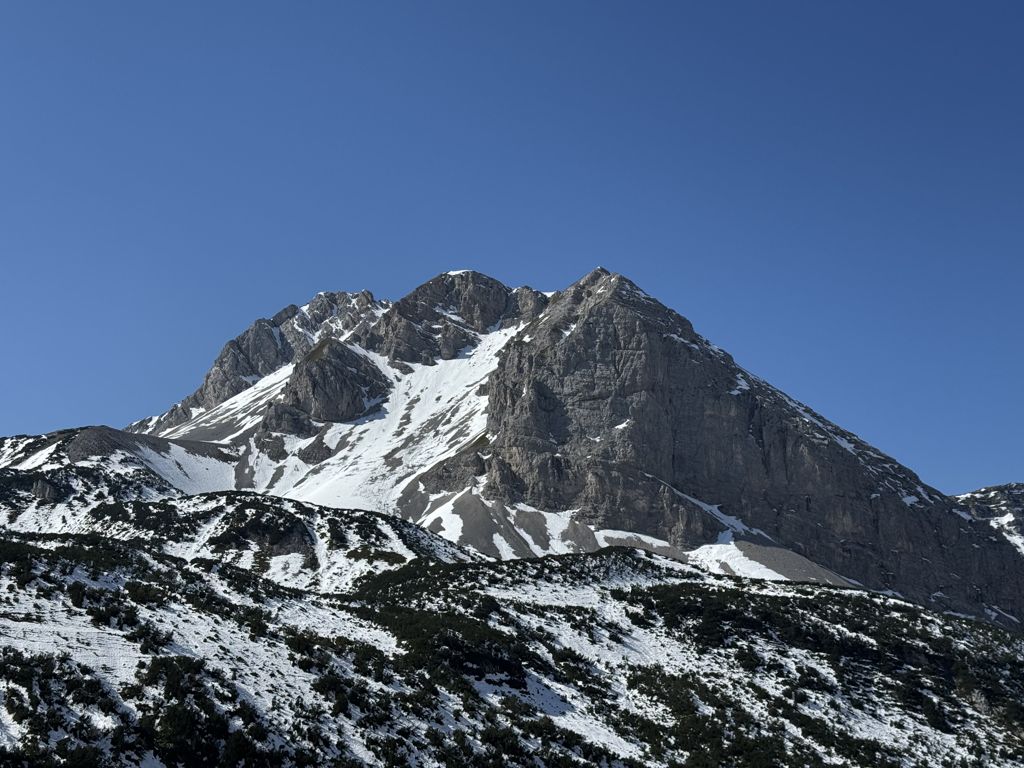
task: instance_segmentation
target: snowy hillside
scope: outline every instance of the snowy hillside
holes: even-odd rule
[[[0,439],[0,524],[13,531],[54,534],[99,534],[120,539],[165,537],[170,551],[210,554],[209,539],[223,535],[219,521],[231,519],[240,524],[246,515],[225,516],[225,506],[246,500],[251,509],[267,507],[261,494],[229,491],[236,485],[238,447],[191,443],[122,433],[104,428],[87,428],[45,436]],[[609,546],[635,546],[701,565],[715,573],[761,578],[849,585],[848,581],[794,553],[764,542],[734,541],[730,534],[716,543],[685,552],[667,541],[635,532],[592,528],[574,521],[570,513],[546,512],[521,504],[511,507],[483,498],[481,483],[460,493],[435,495],[414,523],[453,542],[470,543],[466,552],[497,559],[590,551]],[[416,402],[400,416],[381,410],[380,417],[351,425],[335,425],[332,429],[356,432],[353,448],[366,445],[364,452],[354,450],[329,465],[334,487],[377,489],[383,494],[390,488],[385,455],[416,447],[415,439],[426,432],[409,429],[410,438],[401,442]],[[331,509],[295,501],[276,506],[276,515],[297,513],[309,534],[281,557],[292,557],[290,587],[315,588],[324,578],[301,565],[311,552],[325,546],[317,520],[331,515]],[[486,399],[477,395],[459,399],[434,398],[428,402],[447,414],[468,403],[477,405],[457,422],[464,431],[474,417],[479,421]],[[405,532],[421,529],[385,513],[349,512],[384,522]],[[252,561],[253,552],[217,553],[242,568]],[[451,444],[426,441],[419,449],[442,457]],[[170,531],[149,527],[170,515],[177,520]],[[427,375],[461,363],[462,359],[426,369]],[[382,508],[396,509],[396,501],[388,499]],[[385,443],[385,449],[372,450],[377,441]],[[260,489],[275,495],[282,488]],[[355,489],[351,496],[367,502]],[[299,495],[292,488],[281,495]],[[396,430],[400,439],[388,441]]]
[[[398,565],[414,551],[392,528],[371,551],[363,549],[364,525],[387,526],[380,519],[336,514],[336,536],[348,538],[334,559],[387,564],[332,583],[330,593],[282,586],[291,579],[278,556],[249,571],[187,547],[176,557],[155,536],[124,542],[98,537],[42,537],[13,533],[0,548],[0,697],[0,754],[41,764],[112,765],[579,765],[636,766],[1017,765],[1024,757],[1020,638],[969,621],[937,617],[903,602],[863,592],[718,578],[656,555],[626,549],[505,563],[475,563],[424,531],[416,546],[425,554]],[[208,528],[218,500],[211,498],[166,511],[173,526]],[[298,510],[287,502],[266,502],[272,506],[248,518],[269,529],[264,514]],[[160,505],[126,512],[126,526],[159,516]],[[231,509],[244,512],[255,499],[242,496]],[[229,535],[225,551],[246,552]]]

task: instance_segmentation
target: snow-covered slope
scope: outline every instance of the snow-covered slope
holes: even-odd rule
[[[429,365],[410,363],[408,373],[394,369],[384,358],[361,349],[393,381],[393,390],[377,411],[353,423],[331,424],[315,437],[286,444],[288,457],[279,463],[255,452],[250,460],[257,490],[328,505],[340,505],[384,511],[394,509],[405,487],[414,477],[482,436],[486,425],[486,382],[497,363],[497,357],[506,342],[520,329],[516,326],[479,335],[479,344],[462,349],[457,357]],[[325,446],[332,455],[312,467],[296,455],[315,441]]]
[[[222,444],[231,444],[254,431],[262,420],[267,406],[279,398],[294,368],[293,364],[286,364],[266,376],[256,380],[245,390],[208,410],[200,411],[183,423],[161,430],[159,434],[163,437],[206,440]]]
[[[0,548],[0,762],[124,766],[222,765],[227,766],[557,765],[632,768],[681,765],[788,766],[1019,765],[1023,757],[1020,668],[1024,655],[1020,638],[963,619],[937,616],[903,602],[863,592],[740,580],[711,575],[654,554],[624,550],[500,563],[447,562],[425,553],[403,565],[353,578],[331,594],[281,587],[272,566],[262,577],[218,560],[170,555],[155,541],[13,535]],[[337,518],[347,536],[364,523]],[[451,552],[450,545],[437,540],[424,551]]]
[[[464,550],[405,521],[377,513],[321,507],[247,492],[228,492],[161,501],[113,502],[99,505],[89,512],[90,531],[105,537],[128,541],[145,541],[152,547],[190,562],[199,559],[212,560],[254,572],[283,586],[321,594],[347,591],[359,578],[397,567],[420,557],[451,563],[482,559],[476,553]]]
[[[238,468],[238,447],[219,447],[127,434],[104,428],[73,430],[48,436],[8,438],[0,442],[0,522],[12,531],[54,534],[99,534],[120,539],[166,539],[166,551],[187,558],[212,557],[246,568],[271,563],[270,578],[296,588],[332,591],[366,571],[367,562],[349,558],[337,564],[329,532],[345,498],[357,498],[363,508],[400,509],[399,496],[416,478],[396,485],[386,471],[410,455],[429,453],[428,467],[480,433],[486,399],[477,392],[488,371],[486,357],[461,358],[397,375],[394,402],[408,405],[352,425],[332,425],[330,432],[353,433],[348,448],[323,464],[338,481],[322,506],[293,500],[271,506],[266,496],[250,492],[232,492]],[[609,546],[634,546],[700,565],[713,572],[761,578],[849,585],[848,581],[785,549],[724,537],[723,543],[685,552],[664,540],[634,532],[594,528],[573,520],[571,512],[546,512],[521,504],[509,507],[482,497],[480,485],[457,494],[440,494],[428,500],[425,511],[408,524],[391,514],[349,510],[343,514],[368,519],[392,532],[375,537],[415,541],[424,528],[464,546],[438,558],[485,556],[497,559],[586,552]],[[408,398],[407,392],[430,390],[415,387],[417,377],[448,382],[447,397]],[[269,538],[228,531],[231,526],[259,525],[257,512],[271,515],[276,532]],[[287,497],[301,495],[304,464],[292,456],[299,479],[294,488],[266,487],[258,489]],[[430,440],[423,424],[444,424],[449,440]],[[397,562],[424,554],[392,547],[386,559]],[[260,390],[255,386],[225,404],[226,408]],[[307,439],[291,446],[298,453],[311,442]],[[382,500],[375,505],[367,496],[375,491]],[[238,540],[235,549],[222,543],[230,537]],[[461,389],[450,386],[462,376]]]
[[[100,504],[123,501],[170,499],[207,491],[232,489],[238,455],[232,448],[201,443],[177,441],[122,432],[105,427],[90,427],[37,436],[0,439],[0,525],[15,530],[42,533],[80,533],[94,530],[88,514]]]

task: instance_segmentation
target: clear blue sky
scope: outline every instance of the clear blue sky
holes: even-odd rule
[[[926,481],[948,492],[1024,478],[1024,43],[1024,3],[910,2],[414,2],[189,3],[13,2],[0,3],[0,319],[5,334],[0,381],[0,433],[39,432],[95,422],[117,425],[160,411],[195,388],[222,344],[255,319],[322,290],[367,289],[395,298],[440,271],[471,266],[513,285],[560,289],[598,264],[623,273],[681,313],[744,365],[916,469]]]

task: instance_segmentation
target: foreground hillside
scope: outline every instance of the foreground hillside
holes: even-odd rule
[[[709,574],[648,552],[620,549],[508,562],[485,562],[436,536],[377,514],[330,511],[244,493],[172,502],[137,503],[105,512],[117,536],[8,533],[0,547],[0,754],[8,765],[284,765],[933,766],[1013,766],[1024,760],[1024,644],[1019,637],[974,621],[932,614],[905,602],[865,592],[821,586],[748,581]],[[309,549],[293,540],[297,522],[309,533]],[[308,574],[336,576],[310,584]]]

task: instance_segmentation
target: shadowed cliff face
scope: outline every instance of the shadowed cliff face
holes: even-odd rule
[[[316,421],[346,421],[361,416],[383,399],[391,384],[377,366],[342,343],[331,339],[325,339],[310,351],[296,367],[286,386],[283,398],[285,403],[301,410]]]

